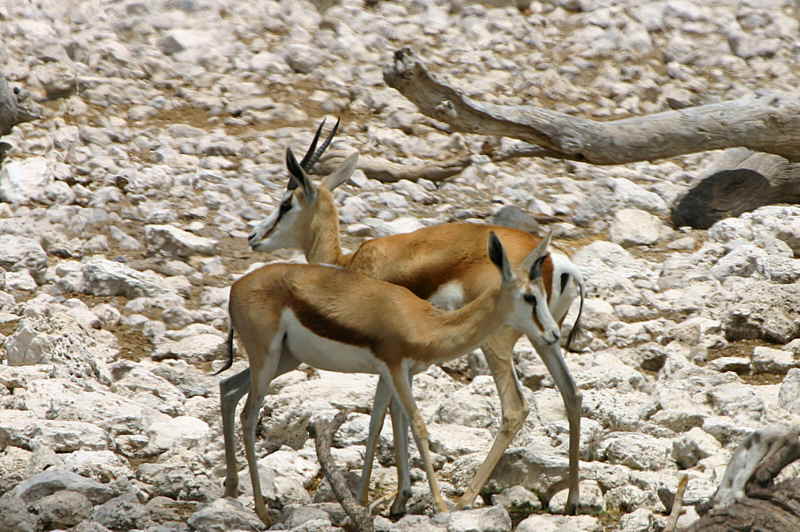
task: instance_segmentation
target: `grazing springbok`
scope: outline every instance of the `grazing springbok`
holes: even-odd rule
[[[351,156],[317,186],[305,174],[329,145],[337,129],[338,122],[322,146],[316,149],[324,120],[299,166],[290,168],[290,180],[279,208],[255,229],[249,240],[252,249],[262,251],[292,248],[303,250],[309,263],[333,264],[408,288],[418,296],[446,309],[457,308],[473,300],[495,282],[497,276],[481,244],[492,230],[502,238],[512,264],[517,266],[542,241],[529,233],[505,227],[465,223],[441,224],[413,232],[365,241],[353,254],[343,254],[340,244],[338,212],[331,191],[349,179],[356,167],[357,153]],[[488,337],[481,346],[499,392],[502,410],[501,426],[488,455],[459,501],[458,507],[470,506],[527,417],[528,411],[513,367],[512,348],[524,331],[504,327]],[[549,344],[535,335],[529,338],[554,379],[565,403],[570,432],[567,512],[575,514],[579,500],[578,469],[581,399],[557,344]],[[582,308],[583,285],[579,270],[562,253],[550,253],[544,260],[542,267],[548,307],[560,326],[575,298],[580,292]],[[239,489],[233,436],[236,404],[247,392],[250,373],[247,369],[220,382],[226,458],[225,496],[235,497]],[[380,432],[391,396],[388,384],[381,378],[376,391],[359,494],[360,501],[366,505],[372,466]],[[407,462],[407,422],[398,406],[390,410],[399,470],[408,470],[401,462]],[[410,478],[400,478],[399,492],[390,510],[393,515],[403,513],[410,491]],[[568,339],[568,346],[578,326],[577,320]]]
[[[303,363],[329,371],[379,374],[408,419],[425,469],[435,508],[439,512],[449,511],[438,485],[430,456],[428,430],[414,400],[410,385],[411,376],[436,363],[440,363],[468,353],[504,324],[553,344],[560,342],[559,329],[549,311],[543,279],[543,263],[548,254],[546,239],[522,261],[525,278],[518,278],[513,272],[500,240],[494,233],[489,233],[488,257],[500,273],[501,282],[497,283],[497,275],[490,275],[483,283],[488,289],[458,309],[447,311],[436,307],[401,286],[374,279],[363,274],[330,266],[290,264],[274,264],[262,267],[237,280],[231,287],[229,305],[231,330],[236,332],[247,353],[250,371],[248,398],[241,416],[245,447],[257,515],[269,526],[270,520],[261,490],[254,444],[259,411],[273,379]]]

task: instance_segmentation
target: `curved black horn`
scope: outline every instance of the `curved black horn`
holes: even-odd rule
[[[327,138],[319,148],[309,158],[307,153],[302,162],[307,163],[303,166],[303,170],[310,171],[328,147],[337,133],[340,122],[340,118],[337,118],[337,121]],[[319,129],[312,145],[312,147],[316,147],[317,138],[322,127],[321,124]],[[306,162],[306,156],[308,159]]]
[[[304,170],[308,171],[313,165],[312,159],[314,155],[319,138],[326,121],[325,117],[321,122],[308,149],[300,163],[300,165]]]

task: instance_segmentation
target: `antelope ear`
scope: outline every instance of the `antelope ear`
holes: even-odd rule
[[[300,185],[302,188],[307,201],[313,201],[316,196],[316,191],[314,186],[297,161],[290,148],[287,148],[286,159],[286,164],[290,174],[290,183],[288,187],[290,191]]]
[[[322,187],[329,190],[333,190],[348,180],[356,169],[359,155],[357,151],[349,156],[339,168],[324,178],[321,184]]]
[[[491,261],[501,272],[503,282],[507,282],[513,280],[514,276],[510,265],[501,242],[495,233],[491,231],[489,236],[488,253]]]
[[[542,259],[549,254],[549,248],[552,237],[552,230],[551,228],[540,242],[538,246],[525,257],[520,266],[521,271],[526,272],[530,272],[537,262],[537,259]]]

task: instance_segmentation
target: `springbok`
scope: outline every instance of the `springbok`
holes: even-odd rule
[[[497,284],[496,275],[486,275],[485,291],[457,310],[445,311],[418,297],[404,287],[371,278],[363,274],[331,266],[288,264],[274,264],[262,267],[237,280],[231,287],[229,305],[231,331],[236,331],[247,353],[251,377],[248,398],[241,416],[245,450],[252,484],[256,513],[266,525],[271,523],[261,490],[254,444],[259,410],[272,380],[302,363],[329,371],[379,374],[387,384],[392,395],[410,421],[412,432],[422,459],[436,510],[440,513],[450,511],[441,494],[430,456],[428,430],[414,400],[410,385],[411,376],[432,364],[446,361],[467,353],[504,324],[553,344],[559,343],[559,329],[549,312],[543,280],[543,263],[548,254],[548,238],[524,259],[521,267],[528,274],[519,279],[513,272],[500,240],[494,233],[489,233],[488,257],[501,274],[501,282]]]
[[[502,238],[512,264],[518,267],[526,255],[541,243],[540,239],[526,232],[505,227],[465,223],[441,224],[413,232],[365,241],[353,254],[343,254],[340,243],[338,214],[332,191],[350,178],[356,167],[358,154],[354,154],[317,186],[305,174],[320,157],[335,135],[339,122],[318,150],[317,145],[323,126],[323,121],[298,168],[290,168],[289,182],[279,207],[270,217],[256,227],[249,240],[252,250],[265,251],[292,248],[303,250],[309,263],[332,264],[408,288],[416,295],[446,309],[455,309],[473,300],[496,281],[496,276],[481,244],[492,230]],[[481,346],[499,392],[502,411],[501,425],[490,451],[457,504],[460,508],[471,505],[527,417],[528,411],[513,367],[512,348],[524,331],[503,327],[488,337]],[[535,334],[529,338],[554,380],[565,403],[570,432],[567,512],[575,514],[579,500],[578,475],[581,398],[557,344],[548,344]],[[542,261],[543,278],[550,312],[560,326],[578,292],[583,303],[583,284],[579,271],[563,253],[551,253]],[[249,370],[245,370],[220,382],[222,419],[226,458],[225,496],[235,497],[239,489],[233,436],[236,405],[248,390]],[[366,505],[372,466],[380,432],[391,396],[389,385],[381,377],[376,391],[359,494],[360,501]],[[390,409],[399,471],[407,470],[407,423],[400,406]],[[403,513],[410,491],[410,477],[400,477],[399,490],[390,510],[392,514]],[[568,347],[580,320],[580,312],[567,341]]]

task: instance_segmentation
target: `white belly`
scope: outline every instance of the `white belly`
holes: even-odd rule
[[[319,336],[303,325],[291,310],[287,309],[282,312],[281,319],[287,335],[287,344],[292,355],[298,360],[319,369],[331,371],[351,373],[365,373],[378,374],[385,365],[373,355],[369,349],[340,342]]]
[[[464,293],[462,285],[460,281],[451,281],[438,287],[437,290],[427,299],[431,304],[439,308],[449,311],[457,309],[464,305]]]

